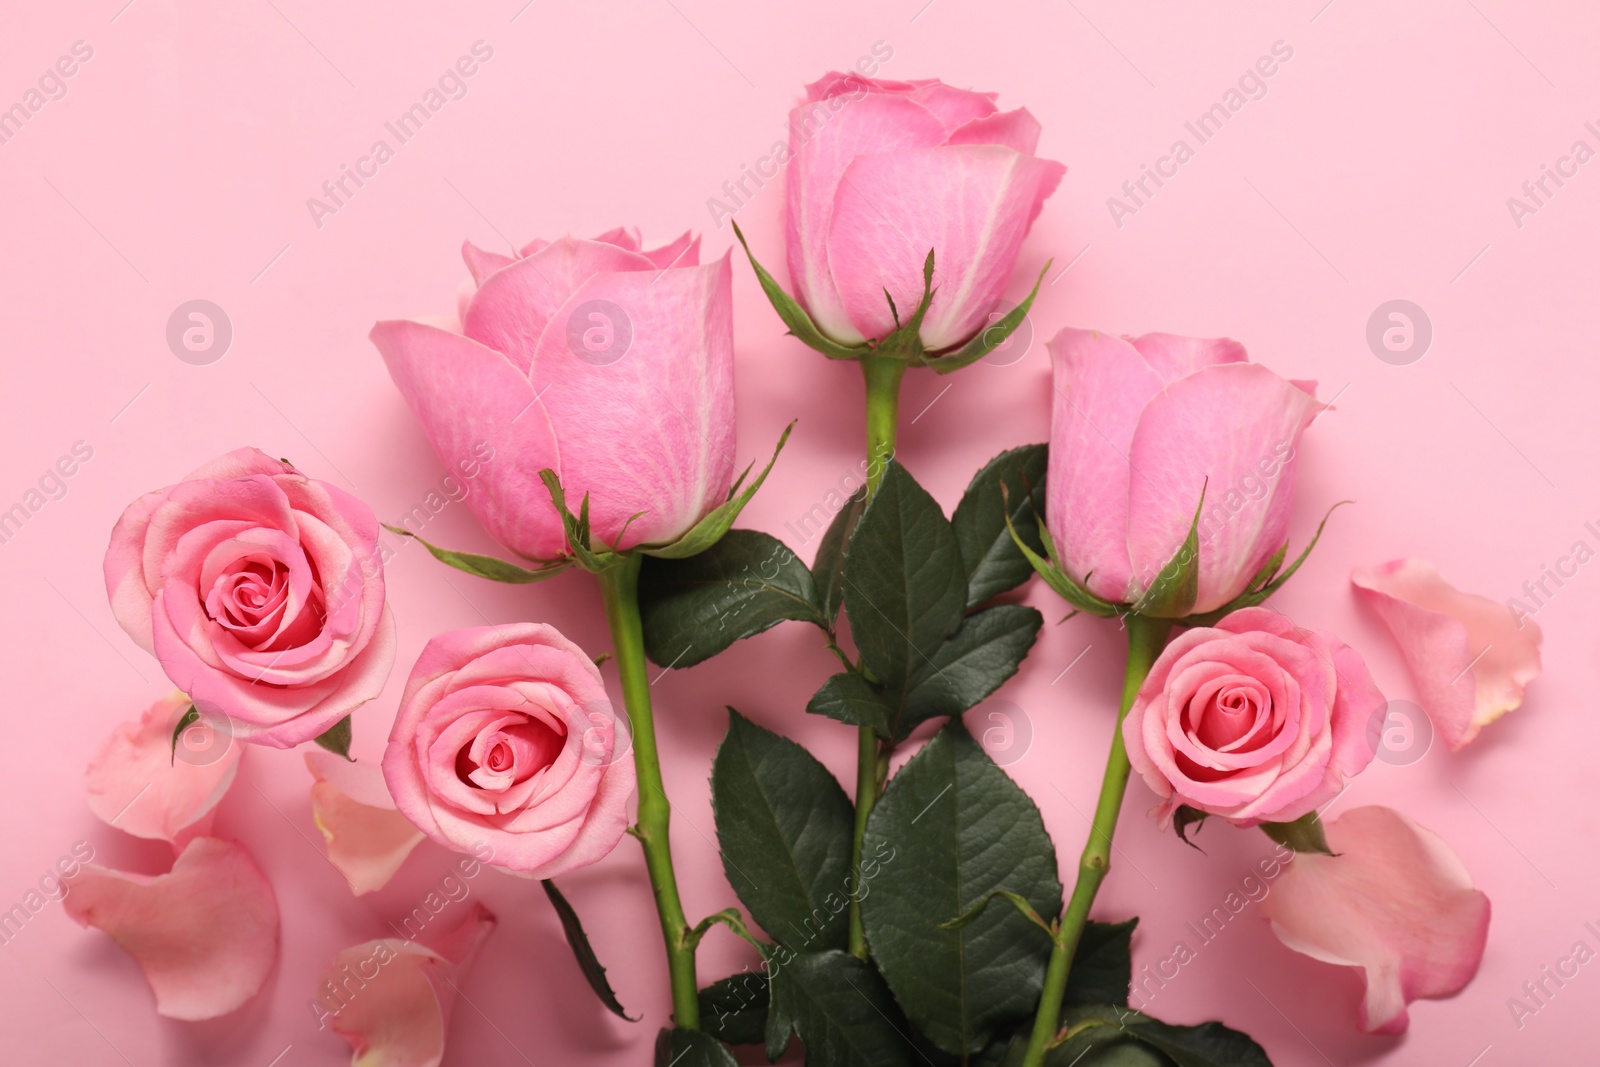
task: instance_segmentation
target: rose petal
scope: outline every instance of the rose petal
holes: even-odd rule
[[[438,1067],[444,1056],[450,1016],[464,972],[496,925],[495,917],[477,902],[460,924],[447,932],[413,941],[393,938],[365,942],[341,951],[321,977],[316,1007],[321,1024],[330,1026],[354,1047],[353,1067]]]
[[[595,543],[625,549],[641,543],[670,543],[725,499],[732,481],[734,460],[731,264],[727,254],[710,264],[646,272],[600,273],[585,281],[555,315],[540,341],[531,384],[548,412],[558,440],[579,442],[562,450],[560,474],[569,506],[575,509],[587,493]],[[568,319],[581,313],[611,333],[594,350],[571,341]]]
[[[1452,850],[1436,835],[1388,807],[1369,806],[1348,811],[1325,826],[1328,844],[1337,855],[1297,854],[1260,906],[1279,939],[1290,948],[1324,962],[1363,968],[1367,991],[1360,1009],[1360,1027],[1367,1032],[1400,1033],[1408,1027],[1407,1004],[1418,998],[1443,998],[1459,992],[1476,973],[1485,948],[1491,905]]]
[[[237,1010],[261,988],[277,957],[280,918],[272,888],[245,850],[235,842],[200,836],[187,845],[168,874],[148,876],[112,871],[96,866],[85,867],[67,883],[69,888],[62,904],[78,923],[105,931],[138,962],[155,995],[158,1014],[187,1021],[213,1018]]]
[[[902,96],[874,94],[855,98],[834,97],[813,100],[792,110],[789,119],[791,161],[787,181],[787,261],[795,294],[824,334],[849,345],[865,339],[848,315],[830,266],[829,236],[842,176],[851,162],[863,153],[880,153],[942,144],[948,134],[938,118],[919,104]],[[920,296],[921,257],[916,264],[917,291]],[[877,298],[882,305],[881,286]]]
[[[1377,611],[1394,637],[1418,689],[1418,698],[1450,748],[1455,751],[1474,739],[1482,727],[1522,704],[1525,686],[1541,673],[1542,631],[1531,618],[1520,618],[1506,605],[1454,589],[1427,561],[1408,559],[1355,569],[1351,579],[1361,597]]]
[[[840,179],[828,236],[827,254],[834,282],[849,318],[861,336],[882,338],[897,327],[884,291],[890,292],[903,321],[923,297],[923,265],[930,250],[935,253],[936,291],[919,334],[930,352],[964,341],[983,327],[1009,282],[1022,241],[1043,201],[1053,192],[1067,169],[1062,165],[997,145],[964,144],[896,151],[877,150],[852,160]],[[893,215],[886,214],[884,204],[897,205]]]
[[[479,465],[481,484],[466,496],[468,507],[498,541],[529,559],[554,559],[562,553],[566,535],[538,473],[545,468],[561,471],[557,441],[544,406],[525,377],[504,355],[460,335],[416,322],[388,321],[378,323],[369,334],[442,462],[453,470],[468,462]],[[484,448],[493,449],[484,463]]]
[[[1182,546],[1204,493],[1204,510],[1201,516],[1197,613],[1215,610],[1234,598],[1285,542],[1295,483],[1295,447],[1301,433],[1323,406],[1300,389],[1257,363],[1224,363],[1206,367],[1166,386],[1150,400],[1141,416],[1128,456],[1132,472],[1129,497],[1129,556],[1135,585],[1142,591]]]
[[[475,288],[481,286],[494,273],[516,262],[514,257],[481,249],[469,241],[464,241],[462,248],[463,259],[470,273]]]
[[[310,791],[315,821],[325,840],[328,859],[344,876],[353,894],[359,896],[383,888],[425,835],[397,810],[384,781],[381,764],[351,762],[325,751],[309,751],[305,753],[306,765],[316,779]]]
[[[191,838],[209,834],[215,808],[233,782],[243,749],[225,732],[200,723],[189,726],[173,746],[173,730],[192,702],[180,691],[160,699],[145,710],[139,720],[120,723],[97,750],[86,771],[89,808],[98,818],[136,837],[166,840],[181,850]]]

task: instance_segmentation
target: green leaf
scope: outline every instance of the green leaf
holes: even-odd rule
[[[720,980],[698,992],[702,1030],[729,1044],[761,1044],[764,1040],[770,993],[769,978],[764,972],[746,971]]]
[[[954,532],[936,501],[895,461],[890,460],[876,495],[867,505],[850,540],[844,564],[844,602],[858,651],[871,677],[890,691],[903,689],[961,624],[965,603],[966,577]]]
[[[1010,535],[1007,521],[1014,522],[1035,553],[1044,552],[1035,523],[1024,521],[1028,515],[1043,515],[1047,460],[1047,445],[1037,444],[1010,449],[997,455],[974,475],[951,518],[967,574],[967,608],[972,608],[1025,582],[1034,570]]]
[[[971,364],[991,352],[1005,342],[1026,317],[1037,295],[1043,279],[1053,262],[1047,260],[1031,292],[1020,304],[997,322],[981,331],[960,348],[948,354],[926,359],[925,364],[941,374],[946,374]]]
[[[654,1067],[740,1067],[733,1056],[714,1036],[705,1031],[665,1027],[658,1034],[654,1055]]]
[[[1328,845],[1323,826],[1317,812],[1313,811],[1291,822],[1280,823],[1264,822],[1259,826],[1268,837],[1298,853],[1304,852],[1331,856],[1335,855]]]
[[[196,706],[192,702],[177,722],[172,732],[170,746],[169,761],[174,764],[176,747],[179,738],[186,729],[200,719],[200,714]]]
[[[1062,904],[1054,850],[1035,804],[988,756],[957,720],[949,723],[892,780],[870,815],[863,850],[877,855],[890,850],[860,908],[873,955],[900,1004],[922,1035],[956,1056],[980,1051],[1007,1026],[1029,1017],[1037,1004],[1052,943],[1047,935],[1015,909],[992,907],[960,929],[940,928],[948,919],[965,914],[991,893],[1002,890],[1021,895],[1046,922],[1056,920]]]
[[[806,1063],[826,1067],[911,1067],[912,1049],[903,1033],[908,1029],[881,976],[868,964],[840,950],[802,954],[773,969],[767,1044],[768,1060],[775,1060],[787,1043],[790,1030],[798,1035],[806,1047]]]
[[[872,727],[880,736],[889,736],[891,732],[891,709],[883,691],[852,670],[831,676],[811,699],[806,708],[807,712],[832,718],[851,725]]]
[[[397,535],[417,540],[435,558],[458,569],[485,579],[514,584],[524,584],[543,581],[566,569],[566,561],[556,561],[531,570],[495,557],[451,550],[434,545],[402,527],[384,524],[384,528]]]
[[[1341,501],[1334,504],[1325,514],[1310,542],[1287,570],[1279,574],[1278,569],[1286,555],[1286,542],[1253,579],[1247,591],[1219,609],[1202,615],[1192,616],[1184,620],[1185,625],[1209,627],[1233,611],[1263,603],[1278,591],[1296,572],[1316,546],[1333,512],[1339,507],[1353,501]]]
[[[1184,542],[1158,573],[1132,608],[1135,613],[1149,617],[1166,618],[1182,618],[1191,612],[1198,596],[1200,564],[1199,557],[1198,522],[1203,507],[1205,492],[1204,487]]]
[[[647,555],[667,559],[680,559],[692,556],[704,551],[721,539],[729,530],[741,511],[760,488],[786,443],[795,425],[792,421],[784,430],[767,465],[753,481],[705,516],[677,540],[667,545],[641,545],[638,550]],[[740,477],[740,485],[749,471],[749,466]]]
[[[606,977],[606,970],[595,954],[575,910],[551,879],[542,879],[541,884],[559,918],[567,941],[572,950],[583,975],[604,1006],[614,1014],[628,1021],[638,1021],[636,1017],[629,1016],[619,1002]]]
[[[690,667],[720,653],[737,640],[758,634],[785,620],[805,620],[827,629],[816,605],[817,595],[810,571],[780,540],[759,531],[734,529],[705,551],[683,560],[646,557],[640,573],[639,594],[645,649],[651,660],[662,666]]]
[[[838,614],[844,591],[844,565],[846,548],[866,505],[866,489],[864,485],[851,496],[846,504],[833,518],[822,537],[811,569],[823,615],[831,633]]]
[[[1127,1005],[1132,974],[1131,955],[1131,939],[1138,922],[1137,918],[1118,923],[1087,922],[1072,962],[1063,1002],[1068,1005]]]
[[[811,951],[846,945],[847,937],[853,807],[830,772],[800,745],[758,726],[730,709],[730,728],[715,757],[711,783],[714,815],[725,875],[754,918],[776,941]]]
[[[764,292],[790,333],[803,343],[831,358],[840,359],[855,359],[869,351],[865,346],[846,346],[834,341],[823,334],[800,304],[787,294],[775,279],[762,267],[749,250],[748,244],[737,223],[733,223],[734,232],[745,252]]]
[[[350,715],[346,715],[327,730],[315,738],[315,743],[323,748],[354,763],[354,759],[348,754],[353,737],[352,719]]]
[[[1210,814],[1187,805],[1181,805],[1175,810],[1173,822],[1175,831],[1183,842],[1198,851],[1205,852],[1189,838],[1188,833],[1189,826],[1195,826],[1196,834]]]
[[[1072,1036],[1048,1053],[1047,1067],[1104,1067],[1164,1061],[1130,1058],[1122,1050],[1126,1042],[1134,1042],[1165,1057],[1165,1063],[1183,1067],[1272,1067],[1262,1047],[1244,1034],[1230,1029],[1215,1021],[1193,1026],[1172,1025],[1124,1007],[1102,1005],[1068,1008],[1063,1014],[1063,1025]]]
[[[1042,614],[1030,607],[1012,604],[999,604],[966,616],[957,632],[933,652],[931,659],[916,671],[892,720],[892,741],[901,741],[920,723],[934,717],[958,715],[982,702],[1014,674],[1032,647],[1043,622]]]
[[[1052,561],[1059,557],[1042,517],[1037,517],[1032,527],[1034,537],[1025,539],[1012,519],[1008,503],[1005,518],[1007,530],[1017,548],[1036,573],[1041,576],[1049,587],[1077,610],[1099,617],[1110,617],[1119,613],[1118,607],[1092,594]],[[1041,555],[1030,546],[1029,540],[1035,540],[1043,545],[1046,555]],[[1003,499],[1009,496],[1009,488],[1002,483],[1001,490]]]

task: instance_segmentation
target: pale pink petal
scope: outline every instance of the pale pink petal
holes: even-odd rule
[[[725,498],[732,479],[734,459],[731,267],[727,253],[712,264],[659,271],[598,274],[582,284],[546,329],[534,363],[533,382],[559,440],[580,443],[562,450],[560,473],[569,507],[576,511],[587,493],[595,544],[620,547],[673,541]],[[607,331],[590,350],[586,341],[572,342],[575,328],[587,338],[586,327]]]
[[[1194,612],[1213,611],[1238,595],[1286,540],[1293,497],[1298,436],[1322,407],[1313,397],[1257,363],[1213,364],[1166,386],[1150,400],[1140,419],[1128,457],[1133,471],[1129,495],[1129,556],[1136,588],[1146,589],[1183,544],[1205,492],[1199,539],[1199,593]]]
[[[1452,751],[1472,741],[1482,727],[1521,705],[1526,685],[1541,673],[1542,631],[1531,618],[1517,616],[1507,605],[1454,589],[1427,561],[1408,559],[1355,569],[1351,580],[1364,600],[1377,611],[1393,635],[1417,686],[1420,701]]]
[[[233,782],[243,748],[228,733],[200,723],[189,726],[173,748],[173,730],[192,702],[180,691],[153,703],[138,720],[119,724],[97,750],[86,773],[89,808],[98,818],[136,837],[166,840],[180,849],[192,838],[209,834],[215,808]]]
[[[1066,170],[1059,164],[996,145],[978,144],[892,151],[856,157],[840,179],[826,252],[841,302],[860,335],[881,338],[897,328],[884,291],[892,295],[903,323],[923,297],[923,265],[930,250],[934,252],[937,289],[920,332],[925,347],[934,351],[965,341],[984,325],[1009,283],[1023,239],[1038,209],[1059,183]]]
[[[167,874],[156,876],[128,874],[91,865],[69,880],[63,905],[74,921],[106,932],[138,962],[155,995],[158,1014],[176,1019],[193,1020],[213,1018],[237,1010],[261,988],[277,957],[280,919],[272,888],[243,847],[234,842],[204,837],[191,840]]]
[[[1129,600],[1134,592],[1128,552],[1128,503],[1131,474],[1128,456],[1144,405],[1162,388],[1162,380],[1126,339],[1097,331],[1066,328],[1048,342],[1053,366],[1052,439],[1049,451],[1046,496],[1047,524],[1068,573],[1098,596],[1116,603]]]
[[[1246,362],[1248,358],[1243,345],[1229,339],[1211,339],[1193,338],[1161,333],[1152,333],[1127,339],[1168,385],[1206,367],[1220,364]],[[1310,383],[1311,388],[1304,390],[1314,395],[1316,383]]]
[[[652,250],[646,250],[641,252],[657,269],[665,269],[671,267],[687,267],[699,265],[700,238],[691,232],[686,232],[670,243]]]
[[[528,559],[556,559],[564,549],[565,534],[538,472],[545,468],[561,471],[557,441],[546,411],[526,377],[500,353],[460,335],[413,321],[380,321],[369,334],[384,358],[393,379],[420,422],[441,461],[453,471],[470,462],[479,465],[478,485],[465,497],[469,507],[495,539]]]
[[[914,87],[907,95],[936,115],[948,131],[955,131],[975,121],[995,114],[997,93],[961,89],[947,85],[935,79],[920,83],[913,83]]]
[[[481,286],[493,274],[517,261],[514,257],[481,249],[469,241],[464,241],[462,249],[463,260],[468,268],[474,285]]]
[[[1042,128],[1037,119],[1024,107],[1007,112],[990,114],[976,118],[955,129],[947,144],[989,144],[1007,147],[1025,155],[1034,155]]]
[[[324,750],[305,752],[306,763],[316,780],[311,789],[313,817],[325,840],[328,859],[344,876],[355,896],[375,891],[385,886],[424,836],[396,807],[385,783],[381,764],[352,762]]]
[[[495,928],[496,918],[479,903],[474,903],[460,924],[441,934],[412,941],[391,937],[355,945],[339,953],[321,976],[314,1008],[321,1026],[330,1027],[354,1047],[353,1067],[437,1067],[443,1060],[452,1010],[465,973],[482,944]]]
[[[857,343],[864,339],[844,307],[830,264],[829,236],[841,179],[854,159],[864,153],[881,153],[942,144],[948,133],[934,113],[904,96],[875,94],[858,97],[835,96],[812,101],[795,108],[789,116],[791,162],[787,174],[787,245],[788,265],[795,294],[823,333],[842,343]],[[876,292],[880,307],[883,302],[881,286]],[[916,275],[920,294],[920,255]],[[901,205],[903,199],[897,196],[891,203]]]
[[[534,352],[547,323],[575,291],[589,278],[600,272],[652,271],[655,265],[641,254],[613,244],[563,237],[484,280],[462,318],[463,335],[503,354],[523,375],[528,373]]]
[[[1260,905],[1279,939],[1290,948],[1324,962],[1363,968],[1367,989],[1360,1011],[1360,1027],[1367,1032],[1400,1033],[1408,1027],[1407,1005],[1417,998],[1444,998],[1461,991],[1477,971],[1487,939],[1491,905],[1452,850],[1439,837],[1390,808],[1373,806],[1352,809],[1326,825],[1326,837],[1335,855],[1297,854]]]

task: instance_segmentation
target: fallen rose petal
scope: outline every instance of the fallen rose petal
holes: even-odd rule
[[[1540,651],[1542,631],[1530,618],[1518,618],[1507,605],[1454,589],[1426,560],[1406,559],[1354,570],[1351,581],[1361,595],[1376,610],[1393,635],[1417,686],[1419,700],[1450,748],[1455,751],[1474,739],[1482,727],[1521,705],[1526,684],[1541,673]]]
[[[497,923],[494,915],[477,902],[461,924],[437,937],[414,941],[392,938],[364,942],[341,951],[321,976],[317,1001],[313,1002],[321,1026],[330,1026],[354,1047],[353,1067],[437,1067],[443,1058],[450,1016],[462,974]]]
[[[326,751],[308,751],[305,755],[306,765],[316,779],[310,791],[315,821],[325,840],[328,859],[343,875],[356,896],[382,889],[425,835],[395,808],[379,764],[351,762]]]
[[[191,705],[186,695],[178,691],[153,703],[137,721],[126,721],[115,727],[93,756],[86,772],[89,807],[96,817],[136,837],[166,840],[181,849],[190,839],[210,833],[214,809],[233,783],[243,746],[213,726],[198,722],[187,727],[174,746],[173,729]]]
[[[235,842],[199,836],[185,847],[168,874],[149,876],[114,871],[96,866],[85,867],[69,881],[63,907],[77,923],[104,931],[138,962],[154,994],[159,1015],[189,1021],[218,1017],[238,1009],[260,989],[277,957],[280,920],[273,890],[247,852]]]
[[[1406,1005],[1418,998],[1443,998],[1459,992],[1477,972],[1487,938],[1491,903],[1473,884],[1462,862],[1439,837],[1389,807],[1371,806],[1351,810],[1324,826],[1334,856],[1298,853],[1260,906],[1280,941],[1290,948],[1324,962],[1363,968],[1367,990],[1360,1011],[1360,1026],[1366,1032],[1401,1033],[1410,1025]]]

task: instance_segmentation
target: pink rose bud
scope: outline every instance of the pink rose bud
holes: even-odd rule
[[[1286,542],[1296,476],[1296,450],[1300,434],[1324,407],[1314,398],[1314,383],[1290,382],[1248,359],[1242,346],[1230,340],[1201,340],[1154,333],[1131,339],[1069,327],[1048,343],[1054,367],[1054,397],[1046,495],[1047,525],[1069,576],[1100,598],[1115,603],[1135,603],[1184,544],[1204,494],[1198,525],[1198,594],[1192,610],[1201,614],[1223,607],[1240,594]]]
[[[824,335],[845,346],[884,337],[898,328],[884,291],[891,296],[903,325],[924,296],[923,266],[930,249],[935,255],[935,294],[919,331],[923,347],[931,352],[959,344],[986,328],[1011,276],[1023,238],[1067,168],[1034,155],[1041,126],[1025,109],[998,112],[994,94],[955,89],[936,80],[895,82],[831,73],[807,87],[807,99],[790,113],[787,235],[789,268],[797,299]]]
[[[1197,627],[1177,635],[1157,659],[1122,725],[1129,762],[1161,799],[1157,813],[1167,818],[1180,804],[1221,816],[1240,826],[1295,821],[1338,795],[1348,777],[1360,772],[1375,757],[1376,732],[1370,728],[1385,703],[1359,654],[1334,637],[1300,628],[1275,611],[1257,607],[1232,612],[1213,627]]]
[[[608,854],[624,833],[635,777],[625,720],[614,711],[593,660],[548,624],[520,623],[455,631],[436,637],[425,647],[408,680],[383,761],[383,772],[395,804],[418,828],[442,845],[530,877],[549,878],[590,864]]]
[[[673,541],[726,498],[734,470],[734,415],[730,267],[726,255],[710,265],[698,265],[698,240],[685,235],[665,248],[643,252],[636,233],[618,229],[593,240],[534,241],[516,259],[464,245],[463,254],[472,275],[462,294],[459,325],[445,327],[414,321],[380,321],[370,335],[442,462],[469,481],[467,504],[496,540],[529,560],[555,560],[567,551],[563,525],[539,472],[555,470],[574,513],[587,493],[595,544],[616,548]]]
[[[184,691],[211,727],[224,735],[281,748],[316,738],[381,691],[394,660],[393,620],[387,610],[376,517],[365,503],[251,447],[226,454],[192,473],[185,481],[143,496],[126,509],[113,530],[103,568],[112,610],[124,630],[158,659],[170,679]]]

